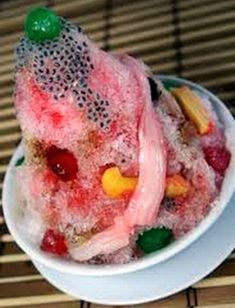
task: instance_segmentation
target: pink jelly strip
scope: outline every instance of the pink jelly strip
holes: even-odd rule
[[[139,164],[139,179],[137,187],[123,216],[116,218],[115,224],[106,230],[95,235],[89,240],[80,246],[76,247],[71,247],[70,252],[71,256],[76,260],[81,261],[86,261],[99,254],[108,254],[116,251],[128,245],[130,240],[130,236],[134,233],[135,226],[147,226],[153,224],[156,219],[160,205],[164,192],[165,184],[166,162],[166,154],[161,129],[154,110],[150,103],[146,103],[143,111],[139,128],[139,141],[140,145]]]

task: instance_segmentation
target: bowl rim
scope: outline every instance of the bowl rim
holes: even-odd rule
[[[3,211],[6,222],[10,232],[17,243],[32,259],[44,265],[59,271],[76,275],[97,276],[105,276],[129,273],[149,267],[163,262],[184,250],[202,235],[219,217],[229,202],[235,189],[235,183],[227,198],[226,202],[216,205],[216,210],[211,210],[209,214],[193,229],[184,236],[163,249],[126,264],[104,265],[100,265],[80,264],[74,261],[60,258],[45,253],[39,249],[35,249],[27,243],[23,236],[21,236],[11,215],[11,207],[9,207],[9,203],[14,200],[10,190],[12,180],[14,180],[14,165],[22,150],[22,145],[20,144],[14,153],[11,159],[4,178],[2,198]],[[226,117],[231,123],[233,122],[235,128],[235,122],[230,112],[221,100],[203,87],[190,81],[170,75],[156,75],[156,77],[162,81],[174,81],[183,85],[187,85],[194,89],[206,95],[220,107],[226,115]]]

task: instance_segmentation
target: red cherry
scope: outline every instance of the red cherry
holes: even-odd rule
[[[58,255],[65,255],[68,251],[65,241],[65,237],[62,234],[56,233],[51,229],[48,229],[45,233],[42,241],[41,244],[40,248],[44,251]]]
[[[62,180],[67,181],[75,179],[78,171],[77,163],[76,159],[72,153],[65,149],[64,149],[53,148],[48,151],[47,155],[47,159],[48,165],[55,174],[62,179]]]
[[[214,146],[210,146],[205,148],[204,149],[205,158],[208,164],[216,171],[221,174],[225,174],[224,173],[227,168],[229,164],[231,155],[227,149],[223,147]]]

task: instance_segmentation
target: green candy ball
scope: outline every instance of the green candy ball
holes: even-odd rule
[[[60,19],[54,12],[49,9],[45,7],[39,7],[41,8],[36,8],[30,11],[26,17],[24,27],[26,36],[32,41],[38,42],[42,42],[46,40],[53,39],[57,38],[59,35],[62,27]]]
[[[15,165],[16,167],[20,166],[24,163],[25,157],[23,156],[21,157],[16,161]]]
[[[167,91],[171,91],[172,89],[176,87],[180,87],[182,84],[180,82],[173,80],[163,80],[162,82],[164,87]]]
[[[171,229],[164,227],[161,227],[157,228],[153,228],[149,230],[145,230],[142,234],[139,235],[137,242],[138,247],[141,249],[144,254],[152,253],[153,252],[161,249],[170,244],[173,239],[173,234]]]

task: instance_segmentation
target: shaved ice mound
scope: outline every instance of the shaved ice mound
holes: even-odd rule
[[[54,39],[43,33],[34,38],[28,30],[16,49],[15,106],[22,131],[25,157],[24,163],[16,167],[17,181],[21,182],[19,202],[22,213],[19,224],[27,237],[46,253],[88,264],[123,264],[165,247],[175,240],[183,236],[199,224],[218,200],[222,183],[230,160],[230,154],[225,145],[226,141],[224,129],[207,97],[202,97],[187,87],[176,86],[171,89],[159,80],[155,80],[150,71],[143,63],[127,55],[113,55],[100,50],[81,29],[56,16],[56,21],[60,26]],[[45,9],[47,14],[53,14],[50,10]],[[34,229],[35,220],[37,225]]]

